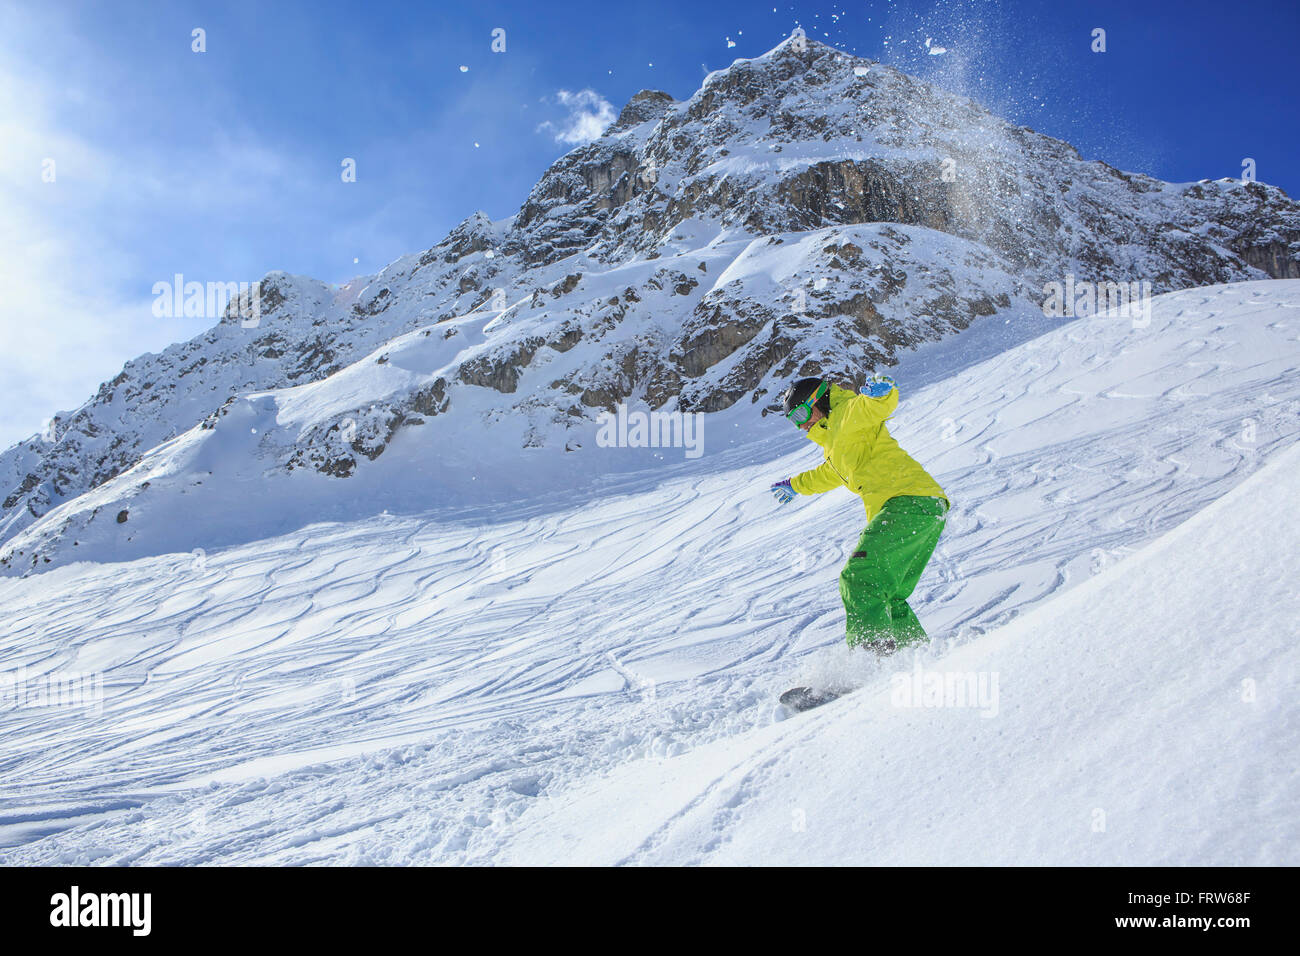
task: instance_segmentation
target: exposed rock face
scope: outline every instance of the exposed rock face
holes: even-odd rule
[[[662,117],[642,153],[641,167],[656,169],[656,185],[625,200],[629,208],[610,218],[597,247],[617,257],[629,246],[641,252],[691,216],[704,216],[757,233],[777,234],[848,223],[889,222],[924,226],[983,243],[1004,256],[1007,265],[1040,282],[1065,272],[1151,278],[1157,291],[1246,277],[1252,266],[1280,278],[1300,265],[1300,210],[1280,190],[1257,183],[1203,183],[1181,188],[1080,159],[1073,147],[1001,120],[969,101],[947,95],[880,64],[868,64],[863,78],[852,72],[864,62],[812,42],[803,54],[787,44],[765,59],[740,63],[712,77],[703,91]],[[814,157],[815,161],[783,160],[785,152],[817,142],[835,145],[822,152],[859,155]],[[1225,258],[1217,250],[1226,243],[1238,256]]]
[[[459,371],[459,380],[467,384],[491,388],[502,393],[512,393],[516,391],[522,368],[529,364],[544,340],[537,338],[529,338],[502,352],[473,359],[461,365]]]
[[[273,272],[259,283],[260,320],[250,326],[233,307],[206,334],[132,361],[81,408],[56,416],[46,431],[0,454],[0,544],[63,503],[128,472],[148,451],[193,429],[222,429],[237,398],[356,376],[361,365],[390,371],[374,401],[341,404],[329,420],[304,420],[269,452],[277,466],[346,477],[382,453],[402,427],[437,430],[441,416],[474,389],[495,403],[485,422],[511,416],[527,421],[525,445],[546,445],[552,427],[576,428],[623,401],[712,412],[742,401],[769,410],[781,379],[817,371],[856,381],[916,345],[960,332],[982,316],[1037,309],[1045,284],[1072,275],[1082,280],[1150,283],[1152,293],[1247,278],[1300,277],[1300,206],[1272,185],[1224,180],[1174,185],[1081,159],[1070,145],[1006,122],[973,103],[891,69],[810,41],[802,51],[789,44],[716,73],[686,102],[649,90],[636,94],[602,137],[557,159],[507,221],[471,214],[434,247],[341,288]],[[390,351],[387,344],[409,334],[421,339]]]
[[[777,193],[782,206],[788,208],[791,225],[801,223],[804,228],[816,228],[828,223],[896,222],[922,225],[943,231],[954,231],[954,216],[947,189],[932,169],[919,176],[909,175],[910,171],[892,171],[883,164],[868,160],[819,163],[780,183]]]
[[[653,90],[643,90],[635,94],[624,107],[615,123],[610,128],[608,132],[620,132],[641,124],[658,120],[675,104],[675,100],[665,92]]]

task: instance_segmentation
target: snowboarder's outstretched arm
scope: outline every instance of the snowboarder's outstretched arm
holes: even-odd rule
[[[828,460],[816,468],[798,474],[789,480],[789,484],[796,493],[807,495],[822,493],[833,489],[842,486],[844,482]]]

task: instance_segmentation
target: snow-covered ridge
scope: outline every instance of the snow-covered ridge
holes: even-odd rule
[[[644,458],[654,470],[583,481],[539,466],[519,478],[544,492],[503,505],[495,493],[479,504],[450,493],[420,510],[336,522],[327,508],[303,530],[204,552],[156,554],[123,564],[73,563],[35,577],[0,579],[2,674],[101,673],[103,709],[1,706],[0,861],[7,863],[432,863],[525,861],[1293,863],[1295,859],[1295,568],[1293,494],[1300,411],[1300,282],[1284,279],[1189,290],[1157,298],[1148,326],[1118,315],[1081,319],[1012,348],[986,335],[994,316],[955,339],[924,345],[899,365],[904,398],[890,429],[942,482],[955,508],[914,604],[937,643],[923,667],[999,674],[997,717],[969,708],[889,708],[888,680],[844,656],[836,575],[859,532],[860,508],[846,492],[777,507],[766,485],[818,460],[807,440],[747,407],[716,413],[724,448],[699,461]],[[239,520],[221,501],[260,496],[264,513],[292,510],[303,488],[230,476],[194,488],[193,513]],[[794,680],[852,674],[863,689],[822,714],[774,725],[773,697]],[[411,470],[400,440],[354,479],[367,495],[447,479]],[[954,344],[986,349],[974,364]]]

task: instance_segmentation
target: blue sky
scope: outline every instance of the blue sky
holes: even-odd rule
[[[0,332],[0,448],[37,431],[52,412],[77,407],[127,359],[194,335],[213,321],[154,317],[151,288],[176,273],[201,281],[253,281],[275,268],[340,282],[435,243],[476,209],[498,219],[512,214],[545,168],[645,87],[688,98],[709,70],[767,51],[796,27],[843,50],[887,62],[970,96],[1013,120],[1073,143],[1087,157],[1174,181],[1241,175],[1243,158],[1255,158],[1258,178],[1300,196],[1294,38],[1300,35],[1300,4],[1287,0],[1236,7],[1197,0],[1183,2],[737,3],[722,2],[208,3],[12,3],[0,0]],[[1091,53],[1091,30],[1106,29],[1107,52]],[[340,181],[343,158],[357,160],[357,182]],[[206,30],[206,53],[191,51],[194,28]],[[490,50],[495,28],[505,29],[505,53]],[[55,182],[41,181],[46,159],[55,160]],[[927,55],[926,36],[949,53]]]

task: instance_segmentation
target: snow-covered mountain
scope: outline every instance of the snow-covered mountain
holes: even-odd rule
[[[1156,298],[1148,324],[1121,315],[1088,316],[1004,351],[988,323],[899,356],[903,397],[891,430],[942,482],[955,507],[914,603],[936,641],[923,657],[880,670],[844,649],[836,576],[860,529],[860,505],[841,491],[780,507],[766,493],[771,479],[815,464],[819,452],[789,426],[758,424],[747,402],[709,417],[716,452],[580,482],[542,461],[519,479],[540,493],[509,502],[436,497],[418,513],[329,522],[196,555],[158,554],[123,564],[80,563],[0,581],[6,639],[0,645],[0,704],[0,862],[61,864],[591,862],[1297,864],[1300,649],[1297,645],[1296,444],[1300,437],[1300,280],[1266,280],[1187,290]],[[807,679],[844,681],[858,690],[819,712],[780,721],[777,692]],[[932,675],[976,678],[966,706],[929,706],[895,697],[920,664],[922,693]],[[273,483],[239,482],[245,457],[233,449],[212,464],[229,499],[260,495],[267,512],[294,504]],[[372,465],[397,481],[407,449],[400,435]],[[68,679],[96,674],[102,696],[69,697]],[[195,497],[194,522],[218,500]],[[967,343],[993,352],[972,363]]]
[[[274,272],[259,285],[260,320],[250,326],[233,311],[201,337],[132,361],[88,403],[0,455],[0,570],[26,574],[80,559],[113,560],[248,541],[325,516],[357,518],[451,499],[468,506],[534,494],[536,472],[568,474],[571,486],[590,485],[604,474],[655,465],[651,454],[607,454],[595,446],[600,414],[622,404],[708,415],[713,437],[738,424],[720,412],[770,410],[775,391],[793,375],[818,370],[853,382],[922,346],[960,334],[966,365],[1039,334],[1063,321],[1043,316],[1044,286],[1052,282],[1148,283],[1152,293],[1233,280],[1300,277],[1300,206],[1274,187],[1231,180],[1174,185],[1082,160],[1070,146],[998,118],[975,104],[891,69],[811,41],[793,42],[715,73],[685,102],[651,90],[637,94],[601,138],[560,158],[513,215],[499,222],[472,215],[435,246],[340,288]],[[184,520],[201,508],[217,508],[221,522]],[[705,442],[706,456],[730,449],[731,437]]]

